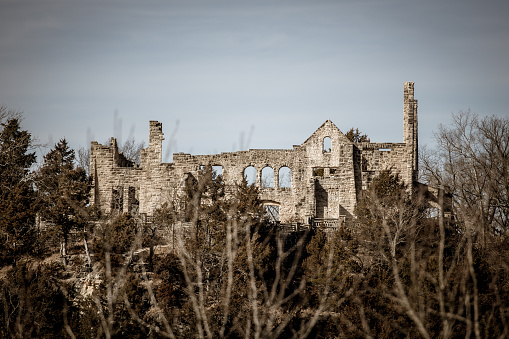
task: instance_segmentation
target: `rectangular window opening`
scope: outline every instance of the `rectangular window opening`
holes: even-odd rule
[[[128,213],[137,214],[139,209],[139,202],[137,198],[136,197],[136,188],[134,187],[129,187],[128,194]]]
[[[123,212],[123,187],[120,186],[116,188],[118,189],[113,188],[112,191],[111,209],[114,211],[121,213]]]
[[[313,168],[313,176],[317,176],[322,177],[324,176],[324,168]]]

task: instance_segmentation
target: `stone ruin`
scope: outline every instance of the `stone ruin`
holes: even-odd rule
[[[209,155],[173,154],[173,163],[162,163],[162,143],[163,139],[162,122],[150,121],[149,146],[141,152],[140,166],[128,160],[118,150],[117,141],[112,137],[109,146],[92,141],[90,169],[93,179],[91,203],[96,204],[103,213],[138,213],[150,216],[166,202],[177,201],[182,195],[186,180],[191,176],[197,178],[203,166],[210,165],[223,176],[223,181],[227,188],[240,183],[245,175],[254,174],[251,182],[259,187],[260,198],[274,220],[284,224],[291,223],[327,225],[343,222],[353,218],[354,208],[363,191],[368,188],[373,178],[386,168],[398,173],[410,188],[417,182],[418,164],[417,103],[414,97],[414,82],[404,82],[403,143],[351,142],[332,121],[327,120],[306,140],[301,145],[294,145],[292,149],[257,149]]]

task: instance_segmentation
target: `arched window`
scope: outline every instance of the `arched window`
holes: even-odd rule
[[[279,187],[282,188],[290,188],[291,186],[291,171],[289,167],[283,166],[285,167],[281,167],[279,171]]]
[[[257,180],[257,172],[255,168],[256,167],[250,166],[244,169],[244,177],[246,180],[248,185],[255,185]]]
[[[218,180],[222,182],[223,180],[223,167],[220,165],[215,165],[213,166],[212,167],[212,175],[213,179]]]
[[[330,137],[325,137],[323,141],[323,151],[324,153],[328,153],[331,152],[332,145]]]
[[[220,165],[215,165],[213,166],[212,167],[212,171],[215,172],[216,176],[222,175],[223,173],[223,167]]]
[[[263,188],[270,188],[274,187],[274,171],[272,168],[267,166],[262,169],[261,186]]]

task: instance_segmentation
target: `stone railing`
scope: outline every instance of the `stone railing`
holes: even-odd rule
[[[289,223],[285,224],[278,224],[279,229],[284,232],[286,233],[290,233],[295,232],[304,231],[308,230],[310,225],[306,224],[296,223]]]
[[[344,216],[340,216],[340,218],[336,219],[322,219],[317,218],[313,220],[313,227],[322,228],[328,230],[334,230],[338,229],[343,225],[345,224],[346,217]]]

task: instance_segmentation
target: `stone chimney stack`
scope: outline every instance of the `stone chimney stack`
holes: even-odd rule
[[[418,133],[417,110],[417,101],[414,97],[414,82],[404,82],[404,121],[403,132],[404,130],[403,140],[406,144],[412,160],[411,162],[412,166],[411,173],[412,171],[412,181],[417,181],[418,169]]]
[[[162,142],[164,139],[162,129],[162,123],[161,123],[157,121],[150,121],[149,140],[149,148],[154,149],[159,149],[159,151],[162,151]]]
[[[162,160],[162,142],[164,139],[162,129],[162,123],[155,121],[150,121],[149,136],[149,144],[148,148],[142,150],[141,155],[141,163],[142,167],[147,166],[156,166],[160,164]]]

